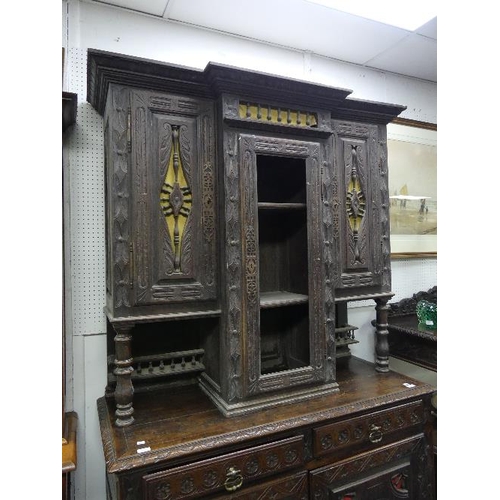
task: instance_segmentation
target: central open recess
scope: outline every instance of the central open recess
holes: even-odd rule
[[[261,374],[268,374],[308,366],[310,362],[309,333],[308,234],[306,164],[305,159],[265,155],[257,155],[257,173],[259,250],[260,316]]]

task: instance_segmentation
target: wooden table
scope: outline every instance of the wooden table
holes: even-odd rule
[[[409,314],[400,316],[389,316],[388,320],[389,344],[389,350],[391,356],[437,372],[437,330],[427,330],[419,326],[416,314]]]

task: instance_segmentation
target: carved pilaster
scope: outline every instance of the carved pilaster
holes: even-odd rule
[[[130,185],[129,173],[130,139],[130,106],[128,89],[117,88],[112,95],[112,110],[109,123],[112,144],[110,154],[108,185],[114,201],[109,220],[110,226],[110,235],[114,245],[112,256],[113,260],[107,264],[112,267],[113,283],[113,294],[115,307],[130,306],[130,287],[132,286],[130,242],[130,215],[129,211]]]
[[[378,146],[379,154],[378,164],[380,179],[380,210],[378,211],[380,219],[381,237],[381,258],[379,260],[382,267],[381,271],[382,275],[382,287],[385,292],[391,289],[391,265],[390,228],[390,222],[389,209],[390,203],[388,187],[387,139],[386,138],[387,134],[386,127],[379,127],[379,142]]]
[[[334,219],[338,204],[335,200],[334,193],[334,182],[335,176],[332,163],[333,158],[330,143],[322,145],[323,151],[323,155],[321,169],[321,182],[322,186],[321,195],[323,206],[322,214],[323,220],[323,238],[324,242],[323,255],[324,277],[324,293],[326,336],[326,380],[330,381],[335,379],[336,364],[335,351],[335,291],[336,255],[336,230],[335,223]]]
[[[224,362],[226,366],[227,379],[222,382],[227,385],[227,399],[230,402],[242,397],[242,343],[241,339],[242,319],[241,291],[242,287],[242,269],[241,254],[242,250],[241,235],[241,220],[239,206],[240,195],[237,147],[237,137],[235,132],[226,132],[224,138],[224,155],[225,177],[224,187],[225,209],[226,253],[226,274],[225,293],[228,310],[226,328],[226,358]]]
[[[258,389],[258,381],[261,369],[260,360],[260,337],[256,334],[259,330],[259,317],[260,313],[259,294],[259,280],[257,231],[257,183],[255,165],[255,155],[252,138],[243,137],[240,152],[240,159],[242,183],[243,188],[241,193],[244,217],[242,221],[243,262],[244,270],[245,292],[242,297],[246,314],[244,342],[246,342],[248,378],[248,393],[255,393]]]

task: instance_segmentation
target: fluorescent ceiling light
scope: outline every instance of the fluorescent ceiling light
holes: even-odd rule
[[[399,0],[308,0],[307,1],[319,4],[337,10],[394,26],[411,31],[415,30],[437,16],[436,0],[416,0],[412,2]]]

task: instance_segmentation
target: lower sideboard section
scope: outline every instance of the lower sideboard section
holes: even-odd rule
[[[217,410],[199,388],[193,387],[152,394],[146,393],[137,394],[135,424],[122,428],[114,425],[113,403],[102,397],[98,402],[100,425],[107,470],[108,500],[244,500],[388,500],[392,499],[435,500],[435,468],[432,439],[433,428],[432,399],[435,389],[431,386],[394,372],[378,375],[368,363],[353,359],[349,361],[350,372],[344,373],[340,392],[306,402],[300,402],[255,413],[227,418]]]

